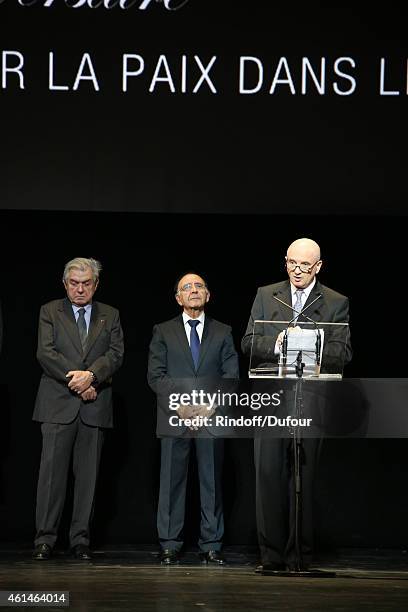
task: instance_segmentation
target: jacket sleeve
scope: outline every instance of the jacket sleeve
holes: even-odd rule
[[[239,368],[238,357],[237,353],[235,349],[231,327],[225,337],[222,347],[221,352],[221,360],[222,376],[223,378],[238,379],[239,377]]]
[[[326,330],[328,332],[324,342],[322,364],[322,370],[325,372],[338,372],[342,367],[350,362],[352,358],[352,352],[349,329],[347,329],[347,336],[345,336],[344,329],[334,326]],[[349,302],[348,298],[342,298],[335,307],[331,322],[336,323],[349,323]]]
[[[38,332],[38,337],[37,358],[45,374],[50,377],[60,382],[68,383],[66,376],[67,372],[75,368],[75,364],[69,362],[63,354],[56,349],[54,337],[54,326],[55,322],[48,304],[42,306],[40,310]]]
[[[168,352],[166,342],[159,325],[154,325],[152,337],[149,348],[148,363],[148,370],[147,375],[148,383],[151,388],[156,394],[168,392],[174,387],[174,382],[168,374],[167,352]]]
[[[268,333],[265,334],[265,325],[258,325],[254,330],[254,324],[256,320],[268,320],[265,315],[262,291],[258,289],[252,308],[248,323],[246,332],[241,343],[242,352],[248,356],[252,354],[261,359],[272,361],[276,361],[275,350],[276,342],[279,332],[274,326],[268,326]]]

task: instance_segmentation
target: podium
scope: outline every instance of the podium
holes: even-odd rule
[[[284,321],[273,321],[255,320],[252,333],[249,369],[249,379],[293,379],[294,395],[293,404],[294,416],[299,424],[304,416],[303,405],[303,385],[311,383],[315,384],[319,381],[342,380],[344,366],[351,358],[351,350],[348,323],[316,322],[311,321],[295,323]],[[298,425],[291,429],[292,445],[292,470],[295,525],[295,562],[292,570],[282,571],[264,569],[261,573],[265,575],[280,576],[335,577],[335,573],[306,569],[303,561],[302,550],[302,455],[303,440],[301,429]]]
[[[302,322],[290,327],[288,321],[273,321],[255,320],[252,331],[249,370],[249,378],[298,378],[296,369],[300,351],[304,365],[301,378],[309,380],[342,380],[344,365],[350,361],[351,357],[349,323],[314,322]],[[283,351],[284,345],[277,340],[286,334],[287,340],[286,356]]]

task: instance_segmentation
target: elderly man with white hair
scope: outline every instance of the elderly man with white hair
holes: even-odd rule
[[[98,285],[101,266],[95,259],[75,258],[66,264],[63,275],[66,297],[49,302],[41,307],[39,319],[37,357],[43,371],[38,391],[33,418],[41,423],[43,442],[37,492],[35,549],[32,557],[37,560],[46,560],[51,557],[58,533],[58,528],[64,506],[69,468],[72,460],[74,483],[73,511],[69,536],[72,555],[79,560],[91,560],[89,527],[93,509],[95,491],[104,433],[104,429],[112,427],[112,376],[122,364],[124,348],[122,331],[118,309],[92,300]]]

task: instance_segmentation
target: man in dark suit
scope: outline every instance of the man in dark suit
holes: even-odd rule
[[[58,528],[64,505],[69,468],[72,457],[73,472],[75,481],[72,520],[69,534],[72,553],[77,559],[86,560],[91,559],[89,526],[93,509],[95,490],[103,439],[103,429],[112,427],[112,376],[119,368],[123,359],[123,338],[118,309],[92,300],[99,281],[100,263],[93,259],[75,258],[65,265],[63,281],[68,297],[47,303],[41,307],[39,321],[37,358],[43,370],[32,419],[41,422],[43,444],[37,492],[35,549],[32,558],[39,560],[49,559],[56,541]]]
[[[287,321],[318,298],[305,314],[317,322],[347,323],[349,319],[349,305],[346,297],[319,283],[316,278],[322,266],[319,245],[312,240],[305,238],[294,241],[287,249],[286,264],[289,280],[259,288],[254,301],[245,336],[242,341],[242,351],[249,355],[252,349],[253,355],[268,362],[277,361],[283,335],[276,330],[268,335],[263,325],[258,327],[258,333],[253,334],[254,320],[277,321]],[[257,571],[294,569],[296,564],[294,499],[291,469],[292,439],[283,439],[259,437],[255,439],[256,497],[257,528],[261,557],[261,564]],[[304,569],[310,563],[313,546],[313,483],[319,448],[319,441],[314,439],[303,439],[302,477],[303,485],[302,539],[301,546]],[[351,358],[351,347],[347,340],[342,346],[335,338],[327,343],[327,355],[323,352],[322,368],[327,356],[327,362],[333,361],[335,351],[340,347],[347,363]],[[307,320],[300,315],[298,323]],[[289,305],[284,306],[278,299]]]
[[[200,389],[200,380],[222,378],[238,379],[239,375],[238,358],[234,346],[230,327],[205,315],[204,309],[210,298],[210,292],[203,278],[193,273],[189,273],[180,278],[175,285],[176,302],[182,307],[182,314],[171,320],[154,326],[149,354],[148,382],[158,396],[164,390],[170,389],[177,379],[190,379],[195,389]],[[178,563],[183,542],[183,534],[187,477],[191,444],[195,442],[200,491],[201,519],[199,545],[202,562],[221,565],[225,562],[221,550],[224,527],[222,504],[222,482],[223,440],[219,438],[193,438],[183,436],[179,437],[161,437],[161,461],[160,484],[157,524],[161,551],[160,561],[167,565]],[[180,405],[177,411],[179,417],[187,419],[206,415],[206,407]]]

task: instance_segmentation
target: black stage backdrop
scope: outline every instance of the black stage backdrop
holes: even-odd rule
[[[394,3],[377,8],[354,2],[279,3],[244,0],[149,0],[119,0],[130,8],[121,10],[117,0],[104,0],[109,9],[99,0],[88,0],[99,8],[91,9],[84,0],[1,0],[0,4],[1,154],[0,208],[158,212],[289,213],[380,214],[384,212],[405,214],[407,195],[405,160],[408,51],[405,20]]]
[[[104,266],[98,298],[119,307],[126,336],[126,361],[115,379],[115,429],[108,434],[101,467],[93,534],[93,544],[153,544],[156,540],[155,522],[159,466],[159,444],[155,437],[155,397],[146,384],[146,359],[153,324],[178,314],[172,290],[176,275],[193,266],[208,278],[212,295],[209,311],[214,317],[232,324],[238,349],[257,286],[285,278],[283,254],[293,237],[307,235],[320,241],[325,262],[321,275],[322,282],[351,297],[352,335],[355,356],[346,376],[406,376],[405,317],[400,293],[405,255],[405,227],[399,218],[374,216],[368,224],[366,217],[331,216],[163,215],[133,213],[1,212],[2,241],[0,246],[5,339],[1,361],[2,407],[0,449],[1,456],[0,519],[2,541],[30,543],[34,530],[35,492],[41,446],[40,425],[30,422],[40,371],[35,359],[38,310],[42,303],[63,295],[61,276],[64,263],[78,254],[100,258]],[[317,535],[321,546],[403,546],[407,543],[406,440],[329,440],[324,443],[317,490]],[[225,484],[226,544],[255,544],[254,487],[252,440],[226,440]],[[194,544],[198,520],[198,493],[192,481],[188,513],[188,541]],[[241,375],[246,377],[247,363],[241,359]],[[384,313],[394,313],[389,320],[383,320]]]

